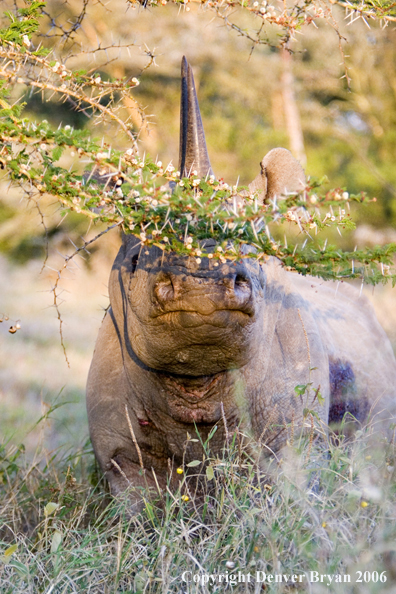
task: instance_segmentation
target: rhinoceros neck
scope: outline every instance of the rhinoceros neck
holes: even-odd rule
[[[216,423],[226,415],[232,425],[236,426],[242,420],[244,407],[238,400],[238,390],[237,386],[242,384],[242,370],[223,371],[212,375],[194,377],[171,374],[141,367],[133,359],[124,359],[124,363],[126,374],[132,389],[137,399],[143,402],[148,418],[158,426],[170,419],[174,422],[185,424],[203,423],[210,424]]]
[[[159,372],[153,380],[158,390],[156,400],[157,406],[176,420],[183,423],[215,423],[219,421],[226,410],[231,422],[236,425],[243,415],[243,411],[238,409],[235,400],[235,378],[241,372],[229,372],[225,371],[209,376],[191,377],[171,375]]]
[[[243,378],[240,370],[222,372],[209,376],[196,377],[175,375],[144,369],[131,360],[124,366],[131,389],[130,398],[131,404],[137,415],[137,421],[145,432],[155,428],[165,437],[170,453],[178,458],[183,457],[183,447],[189,435],[194,438],[198,432],[202,440],[206,441],[214,425],[218,424],[218,429],[211,442],[211,447],[221,448],[228,430],[231,434],[237,427],[244,432],[251,432],[249,409],[249,400],[245,389],[242,394]],[[202,454],[200,444],[191,442],[187,457],[193,459]]]

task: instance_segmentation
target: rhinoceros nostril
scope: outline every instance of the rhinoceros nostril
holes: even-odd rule
[[[235,278],[235,279],[234,283],[236,287],[246,287],[250,288],[250,282],[248,278],[244,275],[239,273]]]
[[[239,273],[235,276],[234,285],[234,293],[235,297],[240,305],[246,304],[250,301],[252,292],[251,289],[251,283],[249,278],[243,274]]]

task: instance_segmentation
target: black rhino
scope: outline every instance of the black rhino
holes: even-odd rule
[[[261,439],[269,452],[277,452],[286,441],[288,423],[303,423],[304,398],[296,397],[295,386],[312,382],[310,406],[325,424],[339,422],[347,411],[363,424],[369,415],[385,418],[395,401],[396,364],[390,343],[375,316],[372,306],[355,288],[344,283],[336,290],[336,284],[286,271],[276,259],[269,257],[264,263],[248,258],[236,264],[226,260],[216,268],[210,258],[195,259],[164,252],[155,247],[142,251],[138,238],[124,235],[122,244],[113,266],[109,282],[110,306],[99,333],[87,384],[87,403],[90,433],[96,456],[114,494],[122,493],[128,486],[165,485],[170,460],[176,465],[203,458],[200,441],[190,441],[185,449],[187,432],[193,437],[197,429],[205,440],[215,424],[219,426],[211,441],[211,449],[221,451],[227,435],[237,427],[243,432]],[[193,167],[201,176],[211,171],[191,69],[184,58],[182,68],[182,90],[180,168],[182,173]],[[260,173],[249,189],[259,192],[262,200],[300,188],[305,178],[301,166],[286,149],[274,149],[262,160]],[[315,397],[319,388],[324,400]]]

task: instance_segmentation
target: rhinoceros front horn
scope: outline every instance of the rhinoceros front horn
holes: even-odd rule
[[[199,176],[214,175],[209,160],[201,117],[197,98],[192,70],[185,57],[183,55],[181,67],[181,102],[180,125],[180,137],[179,170],[182,178],[189,175],[191,170],[196,170]]]

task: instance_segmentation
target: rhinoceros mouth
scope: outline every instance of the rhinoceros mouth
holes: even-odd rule
[[[251,320],[254,314],[249,313],[236,309],[218,309],[209,313],[205,313],[194,310],[182,309],[177,309],[160,313],[154,316],[158,320],[182,328],[193,328],[207,325],[207,326],[223,328],[239,326],[246,326]]]

